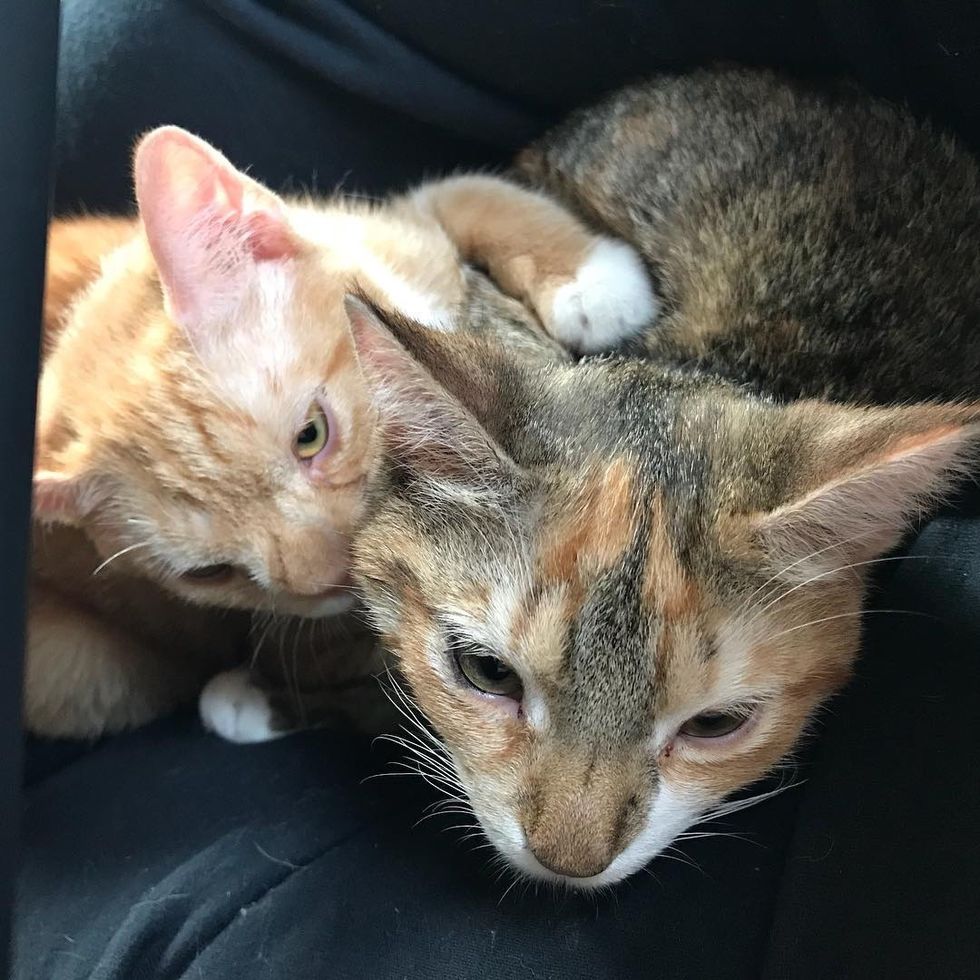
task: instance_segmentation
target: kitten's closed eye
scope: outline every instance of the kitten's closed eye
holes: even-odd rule
[[[752,717],[753,711],[752,706],[741,706],[729,709],[706,711],[692,717],[681,726],[679,734],[686,737],[696,739],[719,739],[736,733]]]
[[[229,563],[215,563],[185,570],[181,575],[183,579],[194,582],[217,584],[226,583],[236,575],[238,570],[235,566]]]

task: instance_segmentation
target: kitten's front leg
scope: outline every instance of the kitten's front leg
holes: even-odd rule
[[[253,676],[249,666],[243,666],[217,674],[204,686],[199,699],[199,712],[204,727],[231,742],[246,744],[268,741],[290,733],[291,729],[275,716],[270,697]]]
[[[623,242],[595,234],[568,211],[548,197],[499,178],[484,176],[463,176],[426,184],[408,199],[413,206],[435,217],[467,260],[485,266],[502,290],[522,300],[535,311],[547,332],[570,349],[586,354],[611,349],[653,324],[660,308],[641,259],[632,247]]]

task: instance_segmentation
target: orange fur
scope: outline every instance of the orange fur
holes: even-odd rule
[[[666,528],[666,515],[662,491],[657,489],[650,506],[650,522],[647,545],[647,562],[643,580],[642,597],[647,605],[668,621],[682,620],[691,615],[697,606],[698,592],[696,585],[681,563]]]
[[[415,206],[431,211],[458,247],[463,258],[486,265],[497,283],[508,293],[527,302],[547,325],[555,291],[573,278],[595,243],[596,237],[577,222],[569,220],[567,212],[552,200],[536,192],[519,188],[490,177],[468,175],[442,181],[422,187],[411,200]]]
[[[556,753],[538,753],[528,771],[527,782],[534,790],[519,797],[517,808],[530,845],[541,864],[555,873],[583,877],[601,873],[614,857],[626,847],[640,829],[643,812],[642,802],[650,776],[645,761],[639,756],[601,758],[582,751]]]
[[[233,169],[216,151],[182,131],[170,128],[149,134],[136,155],[136,180],[142,220],[93,217],[52,224],[45,308],[45,359],[39,395],[35,479],[36,537],[26,690],[27,726],[50,735],[92,735],[144,722],[193,694],[204,678],[242,653],[242,625],[185,604],[312,617],[331,614],[348,603],[348,538],[361,513],[363,483],[376,463],[374,416],[354,353],[342,299],[356,286],[381,306],[399,308],[434,326],[449,327],[467,289],[459,254],[486,256],[492,266],[509,267],[514,249],[530,255],[534,234],[545,233],[546,254],[534,265],[542,274],[508,281],[532,306],[547,308],[538,294],[573,274],[591,235],[559,207],[545,203],[528,216],[522,206],[536,195],[482,177],[461,199],[458,182],[431,185],[388,203],[284,201]],[[316,401],[328,404],[335,449],[313,465],[299,465],[291,446]],[[228,575],[207,582],[185,574],[212,564],[232,566]],[[488,201],[496,221],[485,226]]]
[[[556,523],[543,543],[539,555],[542,578],[546,580],[570,582],[581,576],[612,565],[622,556],[634,535],[633,520],[635,505],[632,497],[633,477],[628,462],[619,458],[585,476],[575,492],[576,498],[574,505],[568,509],[566,519]]]
[[[98,275],[102,258],[135,235],[136,220],[132,218],[94,216],[83,218],[54,221],[49,228],[43,314],[43,330],[44,354],[48,353],[55,342],[65,321],[65,314],[76,295]]]

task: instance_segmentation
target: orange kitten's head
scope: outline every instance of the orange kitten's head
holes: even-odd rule
[[[782,407],[716,381],[643,363],[613,361],[529,369],[506,351],[461,335],[434,335],[397,320],[390,324],[411,355],[366,307],[354,307],[356,343],[378,406],[387,463],[372,480],[365,523],[355,539],[353,568],[371,613],[448,751],[435,765],[444,779],[451,764],[489,839],[514,866],[536,877],[588,887],[614,882],[636,870],[728,795],[764,775],[791,749],[817,706],[847,678],[858,648],[865,575],[875,559],[898,542],[908,518],[953,483],[978,446],[980,409],[935,405],[892,409],[851,409],[810,401]]]
[[[214,149],[179,129],[156,130],[141,142],[134,162],[141,221],[131,241],[105,259],[101,276],[78,301],[45,367],[40,397],[34,509],[38,519],[83,525],[106,559],[156,579],[194,601],[307,615],[325,614],[348,606],[348,532],[360,512],[363,482],[372,452],[371,418],[341,303],[349,272],[301,234],[296,210],[234,168]]]

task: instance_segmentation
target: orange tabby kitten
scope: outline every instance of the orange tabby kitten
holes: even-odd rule
[[[286,201],[238,171],[212,147],[178,128],[161,128],[142,139],[134,158],[139,220],[91,219],[53,225],[46,308],[46,354],[39,397],[35,478],[35,550],[25,697],[28,728],[47,735],[89,736],[142,723],[193,697],[207,678],[245,658],[248,615],[218,615],[219,609],[329,618],[349,608],[348,535],[361,514],[363,485],[376,455],[374,416],[352,349],[342,298],[355,282],[378,304],[404,312],[432,329],[448,329],[462,308],[472,321],[477,304],[500,304],[491,321],[529,324],[507,299],[496,300],[465,271],[461,258],[485,265],[503,289],[533,308],[549,333],[585,350],[603,343],[607,331],[636,331],[652,319],[655,304],[643,269],[631,248],[593,234],[549,199],[490,177],[461,177],[429,185],[381,206],[345,201]],[[215,677],[201,699],[204,721],[229,739],[260,740],[295,725],[296,719],[254,690],[244,669]]]

